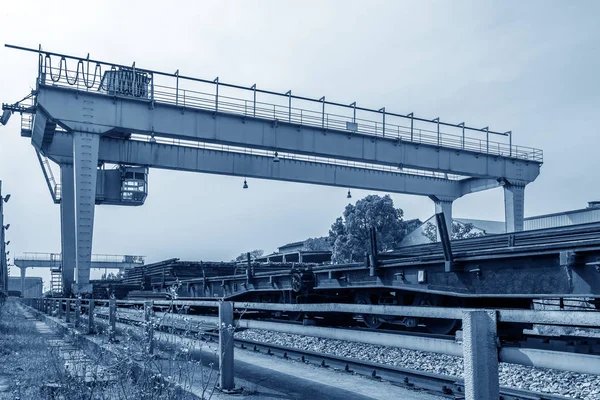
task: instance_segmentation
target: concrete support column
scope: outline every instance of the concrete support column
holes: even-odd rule
[[[72,289],[72,285],[75,281],[76,248],[75,229],[75,214],[74,191],[74,173],[72,164],[60,164],[61,178],[61,201],[60,205],[61,227],[61,248],[62,258],[61,265],[62,273],[63,297],[70,297]]]
[[[491,399],[499,399],[498,359],[497,334],[496,328],[497,320],[496,311],[489,311],[477,310],[477,311],[463,311],[463,350],[465,394],[467,400]]]
[[[524,195],[525,185],[518,185],[506,184],[504,188],[505,218],[506,233],[523,231],[524,225]]]
[[[81,303],[80,297],[75,300],[74,320],[74,325],[76,328],[79,327],[80,323]]]
[[[430,196],[430,200],[434,201],[435,207],[435,214],[443,212],[449,234],[451,235],[452,231],[452,206],[454,199],[436,196]],[[437,240],[440,241],[440,236],[439,229],[437,229]]]
[[[70,299],[66,299],[65,304],[65,321],[67,324],[71,322],[71,301]]]
[[[26,267],[20,267],[20,273],[21,293],[21,297],[26,297],[25,294],[25,283],[26,271]]]
[[[109,301],[109,340],[110,342],[114,342],[116,338],[116,307],[117,309],[116,299],[112,298]]]
[[[152,320],[153,312],[153,302],[144,302],[144,320],[146,324],[146,332],[147,346],[147,350],[149,354],[153,354],[154,342],[153,338],[154,336],[154,329]]]
[[[219,305],[219,358],[220,380],[220,388],[224,391],[232,391],[234,388],[234,359],[233,316],[233,304],[230,302],[221,302]]]
[[[95,330],[94,321],[95,303],[93,299],[90,299],[88,305],[89,303],[88,311],[87,332],[87,334],[93,334]]]
[[[91,293],[92,289],[89,281],[91,261],[95,202],[99,145],[99,135],[81,132],[73,132],[73,139],[74,190],[75,210],[76,268],[76,285],[78,293]]]

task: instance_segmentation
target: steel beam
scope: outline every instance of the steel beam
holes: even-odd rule
[[[506,184],[504,188],[505,218],[506,230],[507,233],[514,232],[523,231],[524,221],[524,195],[525,185],[516,185]]]
[[[435,207],[435,214],[443,213],[448,233],[451,235],[452,229],[452,210],[453,198],[446,198],[439,196],[431,196],[430,198],[434,201]],[[440,233],[440,229],[438,227],[437,232],[437,238],[439,242],[441,238]]]
[[[310,326],[286,324],[256,320],[243,320],[236,320],[236,326],[241,328],[254,329],[260,329],[302,335],[331,339],[342,340],[401,348],[413,350],[432,352],[457,356],[462,356],[462,345],[452,340],[414,336],[383,333],[368,331],[361,331],[345,329]]]
[[[75,188],[74,192],[76,225],[75,225],[76,255],[76,275],[77,293],[91,293],[92,288],[89,283],[91,262],[94,216],[98,159],[99,135],[85,132],[73,132],[73,157]],[[65,192],[64,197],[68,196]]]
[[[401,142],[396,139],[379,137],[346,131],[325,129],[251,117],[216,112],[212,110],[191,109],[167,104],[156,103],[150,108],[147,101],[134,98],[118,97],[51,86],[40,86],[37,98],[38,104],[54,119],[76,131],[85,129],[100,133],[115,130],[122,132],[143,133],[186,140],[199,140],[222,144],[293,153],[394,166],[401,164],[410,168],[429,170],[461,175],[533,181],[539,173],[540,163],[496,155],[492,156],[470,151],[411,142]],[[85,104],[93,104],[93,120],[83,117],[81,111]]]
[[[99,152],[99,159],[104,162],[134,165],[145,165],[155,168],[257,178],[370,190],[452,198],[460,196],[459,182],[439,178],[354,167],[319,163],[281,158],[279,163],[274,163],[272,157],[207,149],[137,141],[115,139],[104,137],[100,139]],[[52,144],[48,147],[46,155],[55,162],[66,162],[71,156],[69,149],[71,134],[56,132]]]
[[[72,164],[60,164],[61,192],[60,214],[61,220],[61,250],[62,258],[61,262],[63,291],[65,297],[69,297],[72,290],[72,286],[75,281],[76,249],[75,203],[74,190],[74,172]],[[69,144],[72,153],[72,143]]]
[[[513,347],[502,347],[499,353],[500,361],[504,362],[529,366],[540,368],[548,368],[593,375],[597,375],[600,370],[600,356],[585,354],[544,350]]]

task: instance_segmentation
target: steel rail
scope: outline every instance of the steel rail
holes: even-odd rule
[[[364,376],[379,380],[384,380],[407,389],[424,390],[443,397],[453,399],[460,398],[464,392],[464,382],[462,378],[416,370],[409,369],[324,353],[318,353],[313,351],[244,339],[235,338],[234,343],[239,349],[257,352],[270,356],[276,356],[289,360],[295,360],[305,363]],[[500,392],[504,400],[565,400],[563,396],[535,392],[517,388],[501,387]],[[179,327],[162,324],[162,328],[170,328],[179,333],[196,334],[201,333],[204,337],[218,338],[218,333],[213,333],[208,329],[197,330],[190,327]],[[117,316],[118,321],[125,324],[137,326],[145,321],[137,320]],[[108,314],[99,314],[104,319],[108,319]]]

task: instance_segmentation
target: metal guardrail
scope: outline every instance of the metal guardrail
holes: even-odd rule
[[[80,325],[81,309],[87,310],[87,333],[95,333],[94,317],[99,311],[97,304],[108,305],[109,336],[113,341],[115,337],[118,305],[130,306],[137,305],[144,307],[144,323],[149,341],[148,347],[152,352],[153,334],[152,316],[155,307],[168,306],[184,307],[189,306],[218,308],[218,316],[220,371],[220,387],[227,390],[234,388],[233,363],[233,327],[263,329],[304,335],[397,347],[462,356],[464,361],[465,394],[467,399],[499,398],[498,365],[499,361],[548,368],[555,368],[576,372],[596,374],[600,369],[600,357],[595,355],[499,346],[496,331],[498,322],[520,322],[540,324],[600,327],[600,312],[572,311],[489,310],[431,307],[363,305],[349,304],[283,304],[205,301],[132,301],[37,298],[39,299],[22,299],[25,303],[41,311],[63,317],[70,323],[72,307],[75,313],[74,326]],[[426,337],[322,327],[284,324],[265,321],[234,318],[234,310],[240,310],[242,315],[249,310],[296,311],[313,313],[318,312],[326,313],[341,312],[356,314],[379,314],[416,316],[426,318],[461,319],[463,324],[462,343],[433,337]]]
[[[10,45],[6,47],[38,53],[38,84],[67,87],[75,90],[109,94],[115,97],[121,89],[125,88],[128,96],[147,101],[174,105],[186,108],[194,108],[321,128],[381,137],[411,142],[471,151],[479,153],[543,163],[543,150],[512,144],[512,132],[498,132],[483,128],[476,128],[465,125],[443,122],[439,118],[431,119],[416,117],[411,113],[405,115],[390,112],[384,107],[377,110],[357,106],[355,102],[348,104],[327,101],[324,96],[319,99],[293,95],[291,90],[285,93],[279,93],[267,90],[258,89],[256,84],[248,87],[221,82],[218,77],[212,81],[182,75],[178,72],[168,73],[139,68],[135,64],[127,66],[79,57]],[[507,138],[508,144],[490,140],[490,134]],[[108,71],[112,87],[103,81]],[[119,91],[114,88],[114,78],[118,75]],[[468,132],[479,136],[467,136]],[[71,70],[67,62],[71,62]]]

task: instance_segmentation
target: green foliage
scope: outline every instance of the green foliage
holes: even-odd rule
[[[473,223],[461,223],[454,221],[452,224],[451,240],[466,239],[476,237],[485,236],[485,232],[473,231],[474,227]],[[429,222],[424,226],[422,234],[430,240],[430,242],[437,242],[437,228],[435,224]]]
[[[378,251],[383,252],[394,249],[406,235],[411,227],[421,225],[419,220],[403,221],[403,210],[399,208],[394,208],[393,201],[389,195],[382,196],[370,195],[357,201],[355,205],[349,204],[345,209],[342,217],[336,219],[329,232],[329,240],[333,247],[332,261],[335,263],[354,262],[364,261],[365,255],[369,248],[369,228],[374,227],[377,233]]]
[[[325,237],[310,238],[305,241],[303,246],[302,251],[328,251],[332,250],[332,246],[329,237],[325,236]]]
[[[250,256],[252,260],[253,260],[260,257],[264,254],[263,250],[256,249],[251,251],[250,252]],[[242,262],[247,260],[247,252],[244,252],[234,259],[234,261],[238,262]]]

